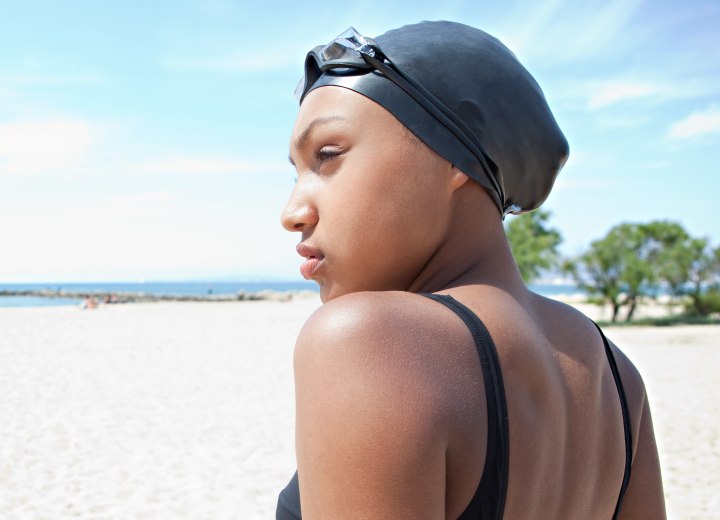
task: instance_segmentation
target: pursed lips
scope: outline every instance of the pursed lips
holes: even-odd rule
[[[301,274],[304,278],[309,280],[313,278],[315,272],[324,259],[324,256],[320,250],[307,245],[303,243],[297,245],[296,249],[299,255],[305,258],[305,261],[301,264],[300,269]]]

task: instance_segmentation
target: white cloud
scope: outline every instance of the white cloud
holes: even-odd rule
[[[135,204],[152,203],[165,202],[171,200],[172,196],[168,193],[156,192],[147,192],[143,193],[123,194],[111,196],[111,203],[128,204]]]
[[[582,151],[576,151],[572,150],[567,161],[563,168],[566,169],[570,167],[575,168],[588,163],[591,156],[588,152]]]
[[[547,1],[534,3],[530,8],[530,13],[526,12],[522,18],[519,17],[520,25],[513,28],[504,39],[504,43],[512,50],[520,55],[537,40],[541,38],[543,33],[548,25],[555,19],[558,9],[562,9],[561,0],[551,0]]]
[[[174,59],[168,60],[168,66],[172,69],[192,71],[205,71],[227,73],[238,73],[261,72],[279,69],[286,67],[297,67],[297,64],[302,62],[302,57],[285,49],[265,52],[257,51],[250,52],[242,51],[212,57]]]
[[[693,113],[672,125],[668,132],[667,137],[675,140],[688,139],[708,134],[716,133],[720,133],[720,110],[716,107],[711,107],[703,111]]]
[[[658,86],[647,83],[628,81],[615,81],[598,86],[591,94],[588,104],[589,109],[598,109],[623,101],[645,97],[659,93]]]
[[[653,161],[644,163],[639,165],[639,168],[645,170],[666,170],[672,167],[672,163],[667,160],[661,160],[657,161]]]
[[[599,127],[610,129],[633,129],[647,124],[651,119],[649,113],[643,113],[639,115],[636,113],[630,114],[626,111],[622,113],[605,113],[597,117],[595,121]]]
[[[554,191],[578,191],[585,192],[595,190],[604,190],[612,187],[614,184],[610,179],[598,177],[577,177],[577,178],[565,176],[561,172],[554,186]]]
[[[138,193],[98,199],[77,204],[69,204],[58,201],[40,206],[8,207],[0,206],[0,222],[14,222],[12,226],[0,226],[0,241],[3,245],[2,272],[5,281],[160,279],[190,279],[270,273],[297,278],[298,259],[294,246],[300,238],[281,229],[274,206],[270,204],[248,216],[241,204],[229,211],[221,207],[192,207],[175,201],[150,203],[150,199],[167,199],[163,193]]]
[[[497,31],[503,41],[525,62],[526,58],[552,61],[555,66],[576,62],[587,63],[590,58],[597,55],[606,56],[627,45],[628,39],[635,33],[627,29],[641,7],[644,0],[613,0],[602,2],[569,2],[565,0],[550,0],[545,2],[527,3],[518,3],[513,11],[503,19],[513,20],[512,25]]]
[[[649,120],[651,114],[641,114],[635,111],[605,111],[601,110],[618,104],[624,108],[630,105],[656,106],[679,100],[706,98],[715,95],[720,88],[720,78],[706,76],[684,77],[681,83],[665,72],[661,74],[649,73],[642,77],[636,74],[632,76],[624,74],[614,78],[587,78],[579,79],[570,77],[562,80],[552,86],[552,107],[558,102],[575,110],[587,109],[603,115],[597,122],[609,127],[632,127],[644,124]]]
[[[201,175],[208,174],[226,174],[249,173],[271,172],[284,171],[290,168],[289,164],[277,161],[269,162],[253,161],[234,158],[205,156],[198,157],[188,156],[177,156],[163,159],[151,161],[139,165],[135,168],[138,172],[151,174],[156,173]]]
[[[250,71],[263,71],[277,69],[286,66],[296,66],[294,57],[291,53],[278,51],[267,55],[258,55],[258,53],[236,53],[210,60],[207,65],[215,70],[243,72]]]
[[[578,32],[577,37],[568,48],[568,52],[581,56],[593,52],[599,51],[618,40],[618,35],[626,31],[627,26],[642,4],[644,0],[613,0],[601,3],[601,7],[597,8],[592,4],[586,4],[588,9],[595,12],[586,12],[589,23],[577,23]]]
[[[26,120],[0,124],[0,175],[19,175],[36,174],[64,170],[77,165],[85,158],[92,141],[92,126],[83,120],[65,118],[63,119]]]
[[[101,77],[94,75],[74,75],[52,74],[24,74],[11,77],[9,81],[15,84],[27,84],[31,85],[40,84],[44,85],[77,84],[98,84],[102,83]]]

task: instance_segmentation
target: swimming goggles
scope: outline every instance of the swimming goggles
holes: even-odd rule
[[[376,70],[400,88],[454,135],[479,161],[504,206],[505,194],[495,177],[497,168],[488,155],[474,132],[442,102],[409,75],[401,72],[382,51],[373,39],[364,37],[351,26],[339,36],[326,45],[315,46],[306,56],[305,75],[300,81],[295,90],[296,97],[300,102],[323,73],[330,71],[338,75],[355,73],[364,70]],[[505,212],[516,209],[512,207]]]

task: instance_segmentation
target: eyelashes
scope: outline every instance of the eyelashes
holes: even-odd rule
[[[315,161],[315,165],[310,168],[319,174],[329,174],[332,170],[326,170],[322,167],[327,163],[343,155],[348,150],[335,147],[325,146],[320,148],[313,153],[313,157]],[[296,165],[296,174],[293,178],[294,183],[297,184],[300,171]]]
[[[320,148],[315,154],[315,158],[320,165],[339,156],[343,153],[337,149],[325,148]]]

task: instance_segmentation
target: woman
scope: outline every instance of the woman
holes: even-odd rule
[[[522,282],[502,228],[503,214],[531,210],[542,204],[567,156],[567,145],[535,81],[502,44],[484,32],[453,22],[429,22],[403,27],[370,41],[352,31],[309,53],[299,91],[301,106],[291,138],[290,155],[299,177],[282,217],[284,227],[302,235],[297,251],[305,259],[300,272],[318,283],[324,305],[307,320],[295,348],[297,473],[278,499],[277,519],[314,519],[467,519],[472,518],[625,519],[664,518],[663,492],[651,419],[642,380],[628,359],[604,338],[592,322],[572,308],[530,292]]]

